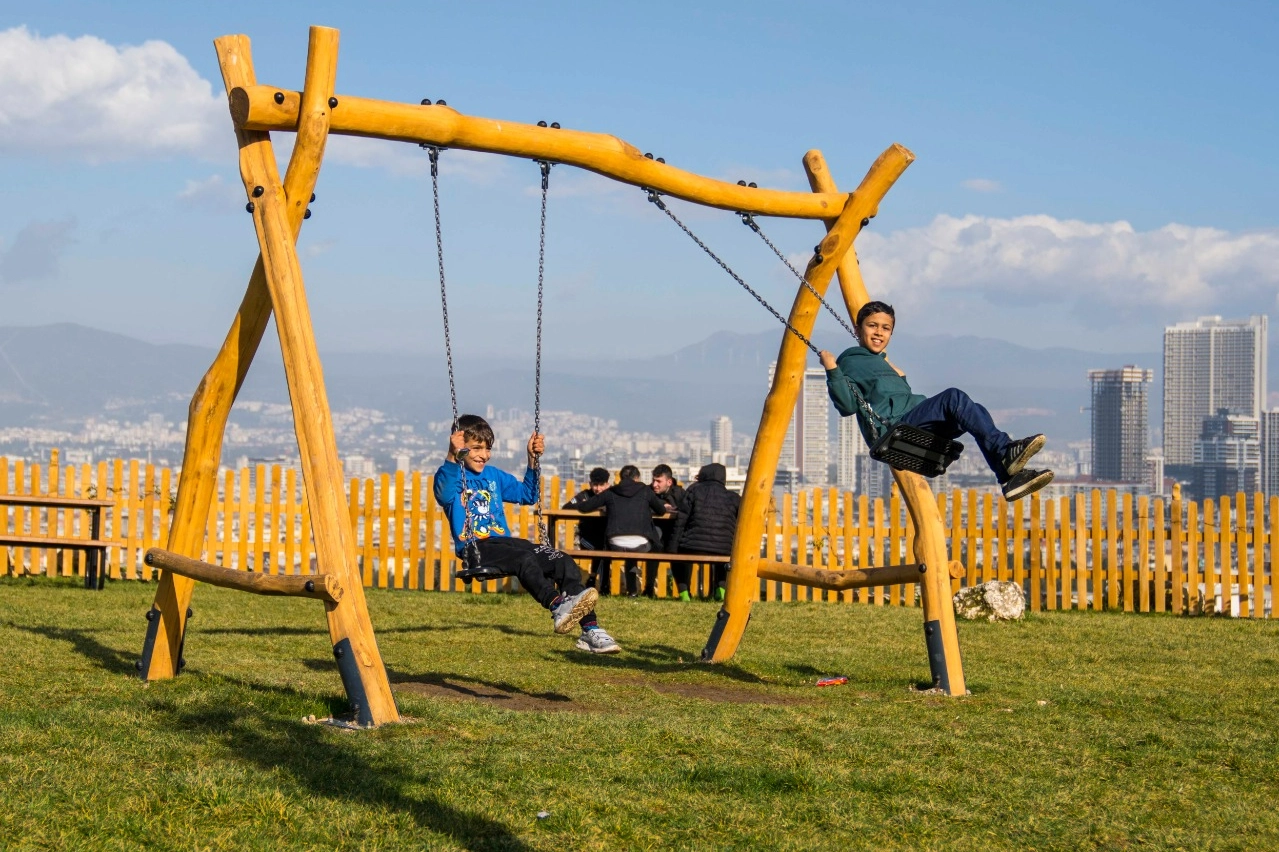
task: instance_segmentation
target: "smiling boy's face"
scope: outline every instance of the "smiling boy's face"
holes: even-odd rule
[[[468,439],[466,445],[468,452],[464,459],[464,463],[467,469],[474,473],[482,473],[491,455],[491,448],[484,441],[477,439]]]
[[[866,316],[858,328],[858,338],[861,345],[874,354],[880,354],[887,348],[893,332],[894,320],[888,313],[878,312]]]

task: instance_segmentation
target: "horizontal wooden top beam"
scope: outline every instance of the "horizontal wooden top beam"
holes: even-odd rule
[[[43,508],[95,509],[115,506],[112,501],[83,498],[72,498],[35,495],[21,495],[7,494],[0,496],[0,505],[36,507]]]
[[[635,146],[609,134],[547,127],[465,115],[449,106],[406,104],[340,95],[330,113],[330,133],[378,138],[535,159],[576,166],[616,180],[703,205],[761,215],[810,219],[833,219],[845,206],[848,194],[801,192],[749,187],[706,177],[649,159]],[[233,88],[230,94],[231,115],[238,129],[253,131],[297,131],[301,95],[297,91],[257,85]],[[912,161],[914,155],[902,148]]]
[[[36,549],[54,549],[58,548],[71,549],[96,549],[110,547],[119,543],[102,540],[90,539],[79,539],[67,537],[14,536],[0,533],[0,546],[11,547],[30,547]]]
[[[572,558],[592,558],[622,560],[631,560],[651,562],[683,562],[728,564],[731,557],[724,555],[690,554],[674,554],[657,551],[644,551],[574,550],[561,551]]]

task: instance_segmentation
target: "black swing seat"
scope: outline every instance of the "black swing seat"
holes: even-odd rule
[[[870,450],[871,458],[883,462],[896,469],[917,473],[930,478],[943,474],[951,463],[958,459],[963,450],[963,445],[956,441],[943,438],[925,430],[904,423],[900,423],[893,426],[877,440]]]
[[[465,583],[469,583],[474,580],[484,581],[500,579],[508,575],[496,567],[482,566],[467,568],[457,571],[455,575],[457,579],[461,580]]]

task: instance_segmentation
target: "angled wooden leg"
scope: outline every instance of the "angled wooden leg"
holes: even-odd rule
[[[215,494],[227,418],[272,314],[262,258],[258,257],[244,297],[226,339],[196,391],[190,404],[184,456],[167,550],[193,558],[201,557],[208,516]],[[338,30],[312,26],[303,96],[303,111],[284,186],[288,200],[288,220],[295,240],[299,231],[314,188],[328,135],[328,100],[335,86]],[[140,667],[141,677],[150,680],[174,677],[179,666],[187,613],[195,582],[190,579],[162,570],[151,614]],[[256,83],[247,36],[231,36],[215,42],[226,90]]]
[[[701,658],[717,663],[731,658],[740,643],[758,587],[758,563],[765,520],[782,443],[797,400],[809,350],[787,330],[783,335],[771,389],[767,397],[753,449],[738,520],[725,600]],[[824,294],[841,261],[851,249],[864,220],[875,213],[880,200],[913,159],[913,155],[901,145],[892,146],[877,160],[856,192],[852,194],[820,245],[820,263],[816,255],[806,270],[806,279],[816,292]],[[810,338],[820,303],[807,287],[800,285],[788,321],[804,336]]]
[[[929,567],[920,584],[926,644],[933,685],[952,695],[966,695],[966,689],[948,572],[941,569],[948,561],[945,531],[935,498],[923,477],[913,473],[894,470],[893,472],[917,532],[914,543],[915,560]],[[855,318],[858,311],[869,299],[855,251],[848,251],[841,260],[838,271],[841,292],[851,320]],[[821,151],[814,150],[805,155],[804,164],[812,191],[827,193],[838,191]],[[833,227],[835,220],[828,220],[828,228]]]
[[[274,153],[267,133],[241,133],[240,168],[247,195],[254,200],[253,218],[274,311],[300,449],[305,490],[310,507],[318,561],[323,572],[335,575],[346,591],[340,603],[326,605],[335,656],[357,720],[364,724],[382,724],[399,718],[368,614],[361,578],[356,570],[356,550],[325,386],[293,235],[287,217],[289,202],[277,171]],[[335,99],[328,102],[331,109],[340,109]]]

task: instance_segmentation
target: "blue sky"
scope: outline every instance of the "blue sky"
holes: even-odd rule
[[[1279,292],[1279,168],[1276,164],[1279,7],[1272,3],[866,4],[859,3],[425,4],[0,3],[0,171],[10,202],[0,209],[0,325],[76,321],[150,340],[214,343],[223,336],[256,254],[210,41],[228,32],[249,34],[260,82],[299,87],[309,23],[341,29],[338,92],[410,102],[441,97],[465,113],[613,133],[684,168],[722,178],[803,190],[802,153],[820,147],[844,188],[852,189],[880,150],[899,141],[918,155],[858,245],[871,293],[897,302],[903,327],[919,333],[972,333],[1034,346],[1067,345],[1111,351],[1158,350],[1163,324],[1200,315],[1271,312]],[[663,353],[722,329],[761,331],[772,321],[632,189],[560,167],[553,175],[548,256],[548,356]],[[424,156],[410,145],[333,143],[299,247],[321,346],[337,350],[433,350],[439,347],[438,297]],[[448,151],[443,183],[446,253],[459,350],[517,356],[531,346],[536,250],[536,168],[528,163]],[[789,305],[795,282],[730,214],[679,208],[680,213],[749,280],[781,306]],[[814,222],[767,222],[768,233],[800,262],[821,232]],[[833,325],[823,325],[820,343],[843,345]],[[130,110],[103,112],[128,96]]]

